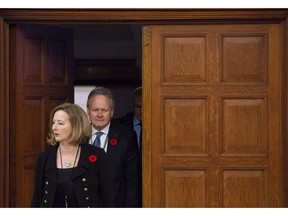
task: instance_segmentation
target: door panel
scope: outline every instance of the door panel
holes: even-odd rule
[[[12,206],[23,207],[29,207],[30,205],[34,184],[34,168],[37,156],[41,152],[47,147],[46,140],[47,136],[49,115],[52,108],[62,102],[74,102],[73,77],[73,36],[70,30],[56,27],[37,25],[18,25],[11,27],[11,38],[14,38],[10,44],[12,52],[11,59],[11,69],[12,73],[11,86],[11,95],[13,98],[11,101],[15,110],[10,111],[16,116],[12,117],[14,123],[12,127],[14,132],[10,137],[15,137],[15,143],[12,143],[12,149],[11,154],[15,159],[16,163],[12,165],[14,169],[10,174],[12,179],[15,179],[15,185],[11,185],[10,193],[15,194],[10,201]],[[11,188],[16,187],[15,191]]]
[[[144,142],[151,147],[143,147],[143,166],[144,174],[151,174],[150,187],[144,187],[144,193],[147,197],[151,196],[151,206],[156,207],[276,207],[283,206],[283,175],[282,164],[283,154],[281,121],[283,105],[282,98],[281,65],[280,26],[276,24],[240,24],[230,25],[221,25],[165,26],[145,26],[144,31],[144,78],[144,83],[150,83],[143,95],[145,102],[150,100],[153,108],[145,107],[145,111],[151,109],[151,116],[144,114]]]

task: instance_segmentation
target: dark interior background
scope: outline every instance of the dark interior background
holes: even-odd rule
[[[74,73],[75,95],[75,102],[86,110],[86,100],[90,90],[97,86],[103,86],[109,88],[113,91],[116,103],[115,116],[121,116],[132,110],[131,95],[132,91],[142,83],[142,25],[122,24],[113,25],[105,24],[97,25],[60,25],[63,27],[72,29],[74,36]]]

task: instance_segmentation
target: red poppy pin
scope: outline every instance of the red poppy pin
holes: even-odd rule
[[[89,157],[89,161],[93,163],[95,163],[97,161],[97,157],[94,155],[90,155]]]
[[[113,138],[111,139],[110,140],[110,144],[113,145],[117,145],[118,142],[117,139]]]

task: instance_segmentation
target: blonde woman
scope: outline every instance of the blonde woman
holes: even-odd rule
[[[31,205],[33,207],[114,207],[114,201],[112,196],[113,192],[109,165],[107,156],[103,149],[93,146],[88,144],[91,137],[91,125],[88,117],[86,113],[82,108],[75,104],[65,103],[54,108],[50,114],[48,141],[51,147],[39,155],[35,169],[35,177],[34,190]]]

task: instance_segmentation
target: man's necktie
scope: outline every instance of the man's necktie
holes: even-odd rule
[[[101,147],[100,137],[103,135],[103,132],[99,131],[100,132],[96,132],[96,137],[93,144],[94,146]]]

